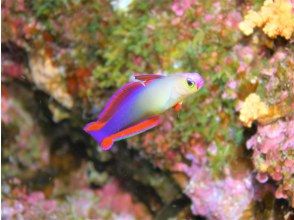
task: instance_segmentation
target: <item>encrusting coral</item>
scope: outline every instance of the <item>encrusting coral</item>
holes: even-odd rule
[[[275,194],[276,198],[280,198],[289,199],[290,203],[294,206],[294,177],[293,179],[294,171],[294,118],[292,117],[284,121],[280,120],[271,124],[262,126],[258,126],[257,134],[251,137],[247,142],[247,148],[253,150],[253,162],[255,167],[258,172],[257,178],[261,183],[267,182],[270,177],[272,179],[278,183],[278,187]]]
[[[239,28],[245,35],[249,35],[253,33],[253,29],[256,27],[262,28],[263,31],[271,38],[275,38],[278,36],[282,36],[289,40],[293,34],[294,28],[294,19],[293,6],[289,0],[266,0],[260,11],[258,12],[251,10],[248,13],[245,17],[244,21],[239,24]]]
[[[248,208],[254,197],[254,185],[252,181],[252,176],[249,170],[246,169],[239,172],[237,176],[233,176],[230,167],[225,167],[224,176],[220,178],[215,177],[207,164],[207,151],[211,154],[215,154],[217,149],[213,149],[217,146],[210,145],[207,149],[201,145],[196,146],[192,147],[194,152],[187,153],[186,157],[191,163],[190,165],[179,163],[175,164],[174,169],[176,171],[185,173],[189,178],[185,186],[184,192],[192,201],[191,210],[196,215],[202,215],[208,217],[208,219],[218,219],[222,220],[229,219],[240,219]]]
[[[244,102],[241,106],[240,114],[239,119],[243,122],[245,126],[250,127],[251,127],[253,121],[259,118],[268,114],[269,110],[268,106],[263,102],[262,102],[260,98],[257,94],[253,93],[246,98]]]

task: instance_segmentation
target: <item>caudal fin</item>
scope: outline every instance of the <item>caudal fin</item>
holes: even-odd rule
[[[100,123],[96,121],[97,122],[91,122],[86,125],[83,130],[93,137],[95,140],[103,150],[109,150],[113,144],[113,141],[108,138],[107,137],[107,136],[103,131],[101,128],[105,125],[102,123]]]
[[[89,132],[93,131],[97,131],[101,129],[103,126],[104,128],[105,123],[103,122],[97,121],[93,121],[95,122],[91,122],[87,124],[84,128],[84,131]]]

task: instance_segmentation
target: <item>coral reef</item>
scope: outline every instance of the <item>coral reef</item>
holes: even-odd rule
[[[293,173],[294,90],[293,1],[287,0],[245,1],[199,0],[145,1],[133,0],[122,6],[116,1],[50,1],[46,0],[30,1],[18,0],[14,1],[4,0],[2,4],[2,82],[2,116],[2,219],[86,219],[293,219],[294,196]],[[180,112],[169,111],[163,115],[163,124],[152,130],[116,144],[111,151],[102,152],[95,142],[83,132],[82,127],[97,116],[110,96],[129,79],[132,73],[158,73],[169,74],[192,71],[201,73],[206,81],[205,87],[194,96],[187,99]]]
[[[17,219],[21,218],[34,220],[42,218],[47,219],[73,218],[102,219],[142,219],[147,220],[152,218],[144,205],[133,200],[130,194],[121,189],[117,181],[113,180],[103,186],[103,188],[95,190],[91,190],[83,188],[76,188],[67,195],[66,200],[59,201],[51,199],[46,199],[45,194],[40,191],[36,191],[29,193],[26,190],[20,191],[13,190],[13,197],[5,201],[2,205],[2,219]]]
[[[254,188],[250,171],[246,170],[238,173],[238,177],[232,176],[230,169],[226,168],[226,174],[221,178],[216,178],[211,171],[203,159],[204,154],[200,155],[187,154],[186,157],[191,160],[191,165],[187,165],[182,163],[177,163],[174,169],[177,171],[183,172],[189,177],[189,181],[185,187],[184,192],[191,198],[192,202],[191,210],[196,215],[200,215],[205,216],[210,219],[240,219],[245,211],[249,208],[254,196]],[[212,145],[208,151],[213,152]]]
[[[278,183],[278,187],[274,195],[278,198],[288,198],[293,207],[294,205],[294,194],[293,196],[294,181],[293,177],[294,171],[294,124],[293,116],[292,118],[288,118],[284,121],[280,120],[271,124],[262,126],[258,126],[257,133],[253,136],[247,141],[247,149],[253,149],[253,162],[256,169],[258,173],[256,177],[261,183],[268,182],[270,178]]]

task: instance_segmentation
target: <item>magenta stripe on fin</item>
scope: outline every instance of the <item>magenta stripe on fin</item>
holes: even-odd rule
[[[118,106],[131,94],[138,89],[144,86],[139,82],[130,82],[125,85],[114,94],[107,103],[104,109],[100,114],[98,117],[98,121],[103,122],[105,122],[109,120],[113,114],[117,109]]]

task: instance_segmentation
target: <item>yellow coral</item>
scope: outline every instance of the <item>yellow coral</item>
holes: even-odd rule
[[[288,0],[275,0],[277,1],[269,0],[265,0],[264,4],[259,12],[257,12],[250,10],[246,16],[244,20],[239,25],[240,30],[246,35],[252,34],[255,27],[263,27],[263,31],[271,38],[275,38],[278,36],[282,36],[286,38],[286,39],[290,39],[294,30],[294,13],[292,13],[292,3]]]
[[[262,102],[260,98],[257,94],[253,93],[251,93],[245,100],[241,107],[240,114],[239,118],[241,122],[243,122],[245,126],[250,127],[253,121],[268,114],[269,110],[268,106],[263,102]]]

